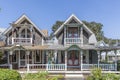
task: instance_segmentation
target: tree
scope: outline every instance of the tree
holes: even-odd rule
[[[56,22],[52,27],[52,31],[54,32],[62,25],[64,21],[56,21]]]
[[[55,22],[57,23],[53,24],[52,29],[52,33],[50,34],[50,38],[52,38],[53,34],[64,22],[65,21],[57,21]]]
[[[92,22],[82,21],[90,30],[91,28],[91,31],[95,34],[98,41],[102,40],[104,37],[104,35],[102,29],[103,25],[101,23],[93,22],[95,21]]]

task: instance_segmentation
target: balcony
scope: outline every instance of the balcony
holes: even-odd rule
[[[65,38],[65,44],[80,44],[81,42],[80,38]]]
[[[16,44],[17,46],[17,44],[24,45],[32,45],[32,38],[12,38],[12,45]]]
[[[46,42],[45,40],[43,44],[46,45],[53,45],[54,43],[54,41],[52,40],[46,40]]]

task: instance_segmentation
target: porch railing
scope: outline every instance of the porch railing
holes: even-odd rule
[[[27,71],[38,70],[46,70],[46,64],[27,64]]]
[[[90,70],[94,68],[98,68],[98,67],[102,69],[103,70],[107,70],[105,71],[110,70],[116,70],[116,65],[114,64],[98,64],[100,65],[96,64],[82,64],[82,70]]]
[[[12,44],[16,44],[27,45],[31,45],[32,43],[32,38],[12,38]]]
[[[7,68],[11,69],[11,66],[8,64],[2,64],[1,63],[0,68]]]
[[[66,65],[64,64],[47,64],[47,68],[48,72],[50,70],[66,70]]]
[[[81,43],[81,42],[80,38],[65,38],[65,43],[68,44],[76,44]]]
[[[66,68],[65,64],[27,64],[27,71],[36,71],[41,70],[54,71],[66,70]]]

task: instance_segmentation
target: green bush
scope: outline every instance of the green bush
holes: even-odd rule
[[[64,77],[62,76],[56,76],[52,77],[54,76],[48,76],[50,75],[46,72],[39,72],[37,73],[30,73],[26,74],[23,78],[23,80],[58,80],[62,78]]]
[[[48,73],[46,72],[40,72],[36,73],[30,73],[26,74],[23,78],[23,80],[46,80],[46,79],[48,75]]]
[[[100,68],[96,68],[92,70],[91,75],[87,77],[87,80],[119,80],[120,79],[120,75],[115,74],[111,73],[106,73],[102,74],[102,70]]]
[[[14,70],[4,69],[0,69],[0,80],[22,80],[21,76],[18,72]]]

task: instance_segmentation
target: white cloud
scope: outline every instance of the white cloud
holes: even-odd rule
[[[0,28],[0,33],[5,31],[7,29],[5,28]]]

